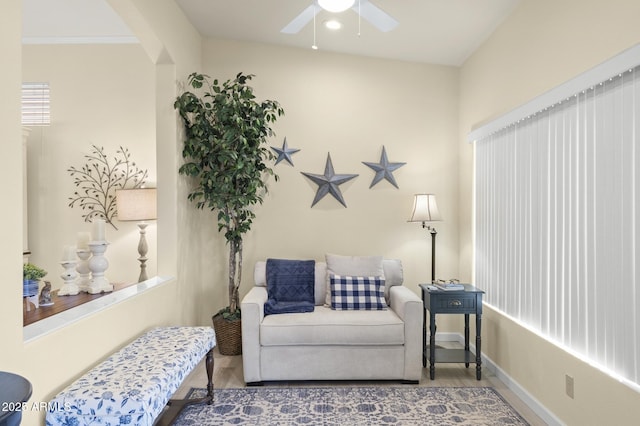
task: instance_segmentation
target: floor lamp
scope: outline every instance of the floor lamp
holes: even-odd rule
[[[144,221],[153,220],[157,219],[157,193],[156,188],[137,188],[133,189],[122,189],[116,191],[116,199],[117,217],[119,221],[138,221],[140,236],[138,247],[140,266],[140,274],[138,282],[147,280],[146,266],[148,247],[145,236],[148,224]]]
[[[437,206],[436,199],[434,194],[415,194],[414,199],[414,203],[412,213],[409,222],[422,222],[422,227],[430,231],[432,242],[432,283],[436,281],[435,267],[436,265],[436,240],[437,230],[427,223],[429,222],[440,221],[442,220]]]

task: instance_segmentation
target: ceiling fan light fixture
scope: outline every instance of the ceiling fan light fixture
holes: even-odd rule
[[[318,5],[322,8],[330,12],[339,13],[344,11],[350,8],[355,4],[355,0],[318,0]]]

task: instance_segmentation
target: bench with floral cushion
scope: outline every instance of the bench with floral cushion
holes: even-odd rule
[[[167,416],[176,416],[182,406],[193,403],[213,403],[213,352],[216,342],[214,330],[210,327],[161,327],[149,331],[89,371],[58,394],[48,405],[49,410],[46,415],[46,425],[101,425],[106,426],[125,425],[153,425],[156,418],[163,414],[158,424],[169,423],[173,420]],[[207,387],[208,395],[204,399],[179,401],[170,399],[186,377],[205,356],[208,380]],[[168,404],[170,409],[162,413]]]

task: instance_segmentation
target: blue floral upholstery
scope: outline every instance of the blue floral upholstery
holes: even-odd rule
[[[151,330],[134,341],[88,372],[57,395],[49,404],[49,411],[46,416],[46,425],[67,425],[71,426],[98,425],[110,426],[121,425],[151,425],[162,411],[172,395],[191,371],[216,344],[215,333],[211,327],[164,327]]]

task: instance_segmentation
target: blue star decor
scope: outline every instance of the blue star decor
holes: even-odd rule
[[[293,163],[291,155],[301,150],[297,149],[289,148],[288,146],[286,137],[285,136],[282,148],[274,147],[272,146],[271,148],[278,156],[275,163],[276,165],[283,160],[286,160],[293,167]]]
[[[311,207],[312,207],[326,195],[329,193],[345,207],[347,207],[339,187],[342,184],[358,176],[357,174],[335,174],[330,154],[328,152],[325,168],[324,175],[323,175],[300,172],[305,176],[318,185],[317,191]]]
[[[375,175],[370,187],[371,188],[383,179],[387,180],[390,183],[397,188],[399,188],[397,183],[392,172],[406,164],[405,162],[397,163],[393,163],[389,162],[386,151],[385,147],[383,146],[381,157],[379,163],[365,162],[362,163],[366,165],[375,171]]]

